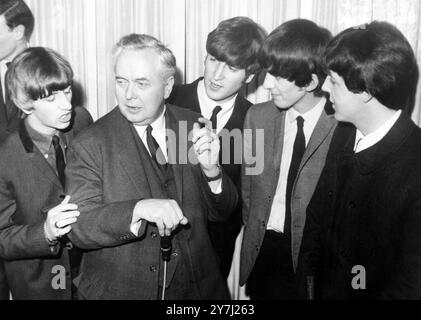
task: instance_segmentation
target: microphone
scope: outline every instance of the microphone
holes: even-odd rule
[[[170,261],[170,258],[172,249],[171,236],[162,236],[160,242],[160,247],[162,258],[162,260],[166,262]]]
[[[314,287],[314,276],[308,276],[306,277],[307,291],[307,299],[310,300],[315,300]]]

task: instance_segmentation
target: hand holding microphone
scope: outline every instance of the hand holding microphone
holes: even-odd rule
[[[188,222],[187,218],[184,216],[178,204],[175,200],[169,199],[146,199],[138,202],[135,207],[133,215],[135,221],[139,221],[142,219],[152,223],[156,224],[159,233],[161,237],[170,236],[173,231],[180,225],[186,225]]]

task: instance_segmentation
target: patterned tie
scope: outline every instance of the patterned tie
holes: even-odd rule
[[[56,135],[54,135],[52,139],[52,143],[55,151],[56,163],[56,167],[59,179],[63,187],[65,186],[65,163],[64,154],[62,149],[60,145],[60,138]]]
[[[286,212],[285,219],[284,232],[289,238],[291,234],[291,202],[292,190],[295,179],[297,175],[298,171],[305,149],[305,138],[303,129],[304,119],[300,116],[296,117],[297,125],[297,132],[293,147],[293,152],[290,166],[287,180],[286,197]]]
[[[217,129],[217,114],[222,110],[221,106],[216,106],[213,111],[211,116],[210,120],[212,123],[212,127],[214,130]]]
[[[152,133],[153,128],[149,125],[148,126],[146,131],[147,133],[147,143],[151,156],[153,160],[158,166],[160,170],[164,170],[166,169],[166,165],[167,163],[164,155],[158,143],[153,136]]]

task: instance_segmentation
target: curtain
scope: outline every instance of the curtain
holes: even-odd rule
[[[115,106],[111,51],[112,47],[122,35],[134,32],[150,34],[158,38],[172,49],[177,59],[178,71],[177,83],[191,82],[203,74],[203,63],[206,52],[205,45],[207,35],[221,20],[239,15],[248,16],[260,24],[269,32],[285,21],[298,17],[310,19],[336,33],[348,27],[374,20],[386,20],[396,25],[405,35],[413,46],[419,61],[421,61],[421,1],[416,0],[233,0],[39,0],[26,0],[33,11],[36,19],[35,30],[30,42],[32,46],[48,46],[60,52],[70,60],[75,72],[77,102],[86,106],[95,120],[109,111]],[[259,76],[243,92],[251,102],[256,103],[269,99],[269,93],[261,87],[263,76]],[[421,125],[421,89],[419,88],[413,115],[414,122]]]
[[[34,33],[29,44],[33,46],[48,46],[58,51],[68,58],[75,71],[76,91],[76,102],[86,107],[96,120],[111,110],[115,105],[113,76],[111,58],[111,49],[121,36],[130,33],[145,33],[155,36],[172,49],[177,59],[178,72],[177,83],[191,82],[203,74],[206,51],[205,46],[207,35],[221,20],[240,15],[250,17],[265,28],[269,32],[285,21],[298,17],[309,19],[329,29],[334,34],[348,27],[376,20],[386,20],[397,26],[408,39],[415,51],[420,64],[421,61],[421,1],[416,0],[230,0],[64,0],[25,0],[34,12],[36,21]],[[255,103],[269,100],[269,93],[261,86],[264,76],[259,76],[246,87],[244,93],[251,102]],[[244,290],[238,287],[239,250],[241,235],[237,241],[237,248],[229,282],[231,293],[235,299],[245,299]],[[421,125],[421,85],[419,85],[414,111],[412,117],[417,124]]]

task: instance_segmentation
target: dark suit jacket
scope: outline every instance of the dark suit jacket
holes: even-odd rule
[[[8,283],[14,299],[70,299],[70,276],[68,275],[66,281],[66,290],[54,290],[51,285],[53,278],[56,274],[52,274],[53,266],[62,265],[69,271],[69,263],[67,249],[57,247],[52,251],[46,240],[43,227],[48,209],[58,204],[63,200],[59,197],[65,192],[54,170],[35,146],[30,138],[22,121],[20,125],[0,144],[0,212],[0,257],[5,260],[4,265]],[[80,108],[75,108],[75,119],[73,127],[66,134],[68,140],[93,121],[86,109]]]
[[[130,232],[129,227],[132,219],[134,207],[139,200],[153,198],[166,198],[161,181],[154,171],[148,154],[134,128],[121,113],[118,107],[97,122],[73,143],[66,172],[69,193],[79,206],[81,213],[69,236],[76,245],[89,251],[84,254],[81,266],[81,273],[76,282],[80,295],[88,299],[157,299],[160,263],[160,243],[156,226],[143,220],[138,236]],[[234,187],[227,175],[223,174],[223,193],[217,196],[212,194],[199,165],[183,164],[172,165],[180,208],[189,221],[189,227],[180,229],[173,237],[173,245],[181,250],[173,255],[168,265],[168,287],[177,277],[177,265],[181,257],[188,265],[188,271],[191,276],[190,288],[197,291],[200,299],[223,299],[228,297],[227,289],[218,269],[215,254],[206,231],[207,219],[214,220],[227,218],[230,211],[236,205],[238,197]],[[173,130],[180,139],[179,126],[186,120],[189,132],[198,115],[190,111],[167,104],[167,110],[165,115],[167,128]],[[169,162],[173,164],[176,157],[173,148],[169,148]],[[138,150],[139,140],[142,148]],[[192,146],[190,141],[187,146]]]
[[[245,134],[245,155],[257,156],[257,161],[263,167],[260,174],[253,175],[243,172],[242,183],[244,234],[241,253],[240,274],[240,285],[244,284],[249,276],[257,257],[264,238],[272,204],[279,178],[283,144],[285,119],[286,111],[281,111],[271,101],[253,106],[247,115],[245,123],[245,129],[251,129],[254,136],[252,140],[250,135]],[[328,100],[325,106],[325,111],[321,114],[304,153],[293,187],[291,201],[291,237],[292,259],[294,270],[296,270],[303,229],[306,219],[306,208],[316,187],[319,178],[325,163],[327,153],[336,124],[333,114],[333,110]],[[263,141],[256,141],[256,129],[264,129],[264,151],[256,155],[256,142],[263,146]],[[255,167],[246,158],[244,170]]]
[[[316,292],[319,298],[326,299],[421,299],[421,131],[406,114],[402,114],[396,123],[383,139],[373,146],[356,154],[353,151],[355,136],[355,127],[340,125],[335,133],[326,164],[313,198],[309,204],[300,259],[300,268],[304,275],[316,274]],[[365,290],[354,290],[352,286],[353,277],[352,268],[359,265],[365,268]]]
[[[201,111],[197,93],[197,89],[198,83],[204,78],[200,78],[192,83],[179,86],[175,86],[170,96],[167,100],[170,103],[185,108],[189,109],[200,114],[201,114]],[[238,95],[235,101],[233,111],[231,116],[224,128],[225,129],[230,131],[234,129],[243,130],[244,120],[248,111],[252,104],[246,99]],[[230,155],[230,163],[222,163],[222,152],[224,152],[221,145],[221,163],[225,171],[234,183],[239,186],[241,173],[241,164],[235,164],[234,161],[235,157],[233,144],[231,144],[229,149]]]
[[[231,265],[232,257],[235,247],[236,238],[241,228],[241,216],[242,212],[241,201],[239,201],[235,210],[228,221],[222,224],[221,223],[211,224],[210,233],[211,239],[219,256],[222,260],[221,267],[223,274],[227,277],[229,273]],[[230,139],[229,144],[225,146],[221,141],[221,145],[220,162],[224,170],[235,184],[239,193],[241,192],[241,170],[242,148],[238,148],[242,145],[242,139],[236,142],[237,149],[234,145],[234,139]],[[167,100],[169,103],[201,113],[200,105],[197,93],[198,84],[203,78],[203,76],[192,83],[184,85],[175,86],[170,96]],[[248,111],[252,104],[246,99],[238,95],[235,101],[232,114],[224,128],[230,132],[235,129],[240,130],[242,133],[245,118]],[[223,154],[229,154],[229,162],[223,162]]]

